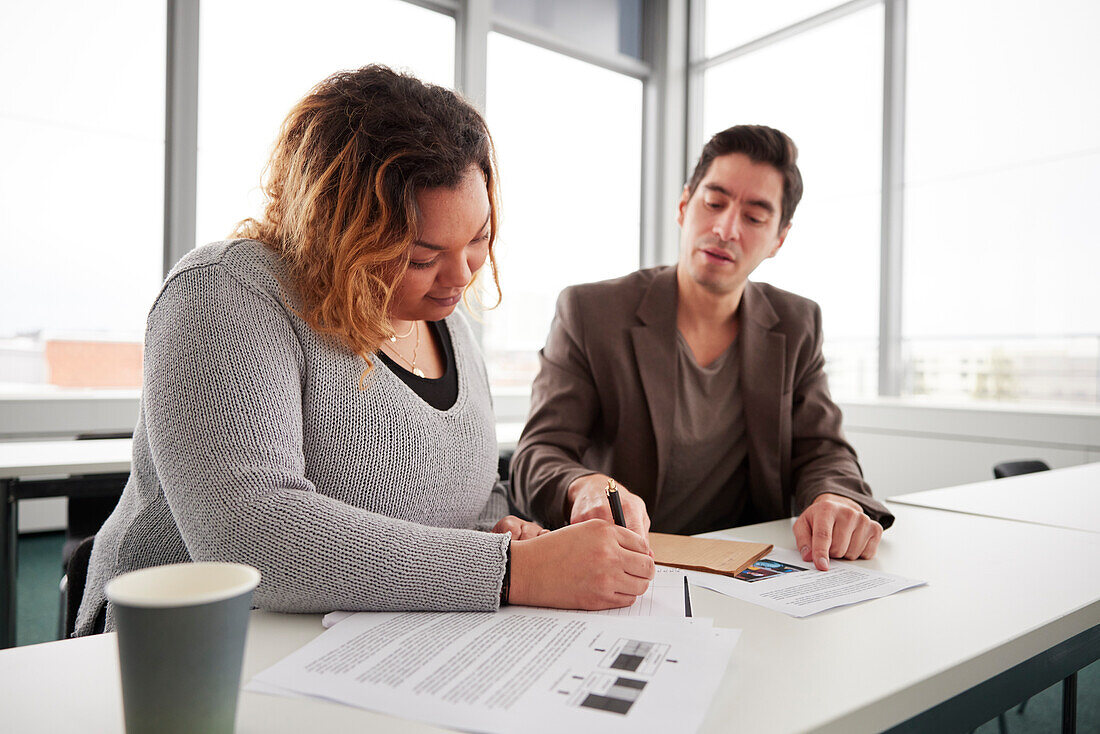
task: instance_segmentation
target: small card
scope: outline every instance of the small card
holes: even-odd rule
[[[772,551],[773,545],[767,544],[693,537],[651,532],[649,536],[649,542],[657,564],[731,576],[735,576]]]

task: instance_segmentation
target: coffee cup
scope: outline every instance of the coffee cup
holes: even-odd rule
[[[234,730],[244,647],[253,591],[260,579],[260,572],[248,565],[229,563],[181,563],[148,568],[120,575],[109,582],[104,592],[112,605],[113,624],[117,632],[126,730],[128,734],[189,732],[230,733]]]

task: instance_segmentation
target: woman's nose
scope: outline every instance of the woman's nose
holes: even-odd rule
[[[473,270],[465,252],[451,259],[441,275],[446,285],[450,287],[465,287],[472,280],[473,274]]]

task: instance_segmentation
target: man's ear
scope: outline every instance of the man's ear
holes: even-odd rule
[[[685,184],[677,209],[678,209],[676,221],[681,226],[683,225],[684,213],[685,208],[691,197],[691,193],[689,185]]]
[[[776,242],[767,257],[770,258],[774,257],[782,246],[790,230],[792,223],[789,222],[778,234]]]

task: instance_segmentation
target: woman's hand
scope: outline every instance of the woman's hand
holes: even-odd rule
[[[600,520],[589,520],[551,532],[546,532],[532,539],[511,541],[511,581],[509,599],[512,604],[570,609],[597,610],[630,606],[638,595],[645,593],[655,572],[654,562],[643,539],[631,530]]]
[[[550,531],[533,522],[526,521],[514,515],[509,515],[504,517],[496,523],[491,532],[504,534],[511,531],[513,540],[523,540],[530,539],[549,532]]]

